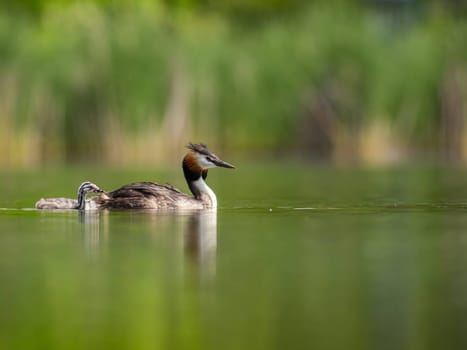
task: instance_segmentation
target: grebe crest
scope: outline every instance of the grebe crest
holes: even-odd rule
[[[209,168],[219,167],[230,168],[235,168],[234,166],[222,160],[216,155],[208,150],[207,146],[201,143],[197,144],[190,143],[186,146],[190,150],[183,159],[182,165],[185,177],[189,187],[195,198],[207,204],[208,207],[215,208],[217,207],[217,199],[215,194],[205,181],[206,180]]]
[[[202,173],[203,171],[207,171],[207,169],[217,167],[234,168],[236,167],[222,160],[216,155],[208,150],[207,146],[204,144],[197,144],[190,143],[186,146],[190,150],[184,158],[184,162],[186,162],[189,169],[198,173]]]

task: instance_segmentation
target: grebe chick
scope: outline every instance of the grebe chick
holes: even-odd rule
[[[78,199],[62,198],[64,197],[56,198],[43,198],[36,202],[35,207],[38,209],[77,209],[79,210],[96,209],[95,203],[89,200],[86,200],[86,195],[89,193],[98,193],[105,192],[92,182],[86,181],[81,184],[78,189],[77,193]]]
[[[234,166],[222,160],[213,153],[209,151],[206,145],[189,143],[186,148],[190,149],[183,159],[182,163],[183,173],[193,197],[184,193],[170,185],[164,185],[152,182],[131,183],[111,192],[104,193],[91,199],[100,208],[129,209],[157,209],[161,210],[172,209],[194,209],[217,208],[217,199],[215,194],[207,185],[205,181],[208,173],[208,169],[216,167],[235,168]]]

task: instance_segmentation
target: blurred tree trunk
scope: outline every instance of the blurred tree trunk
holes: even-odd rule
[[[311,90],[306,93],[297,132],[298,144],[301,153],[306,155],[311,158],[322,160],[332,160],[345,162],[356,160],[359,156],[359,146],[360,122],[359,118],[361,114],[358,104],[358,100],[353,87],[346,84],[346,82],[340,79],[330,78],[315,90]]]
[[[101,138],[105,138],[105,134],[101,121],[100,100],[96,88],[92,86],[87,86],[83,88],[76,89],[67,103],[65,110],[64,130],[65,140],[65,162],[72,163],[78,161],[100,161],[102,152],[102,143]]]
[[[302,112],[301,113],[298,131],[298,139],[300,151],[309,157],[314,158],[327,160],[331,158],[333,150],[333,141],[332,137],[337,117],[335,108],[333,103],[324,91],[318,91],[316,92],[308,91],[305,95]]]
[[[171,82],[171,89],[168,98],[168,103],[159,133],[160,147],[164,147],[167,152],[161,152],[170,158],[176,151],[180,149],[180,145],[186,143],[185,136],[185,132],[187,128],[190,103],[190,90],[188,77],[183,65],[178,58],[174,60]]]
[[[440,91],[439,95],[440,101],[440,141],[442,156],[448,160],[453,161],[461,161],[463,154],[464,111],[464,106],[462,88],[462,78],[465,78],[465,73],[461,67],[456,65],[451,65],[446,71],[440,83]]]

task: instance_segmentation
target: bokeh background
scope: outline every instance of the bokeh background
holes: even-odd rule
[[[467,349],[467,77],[467,0],[26,0],[0,0],[0,184],[0,349],[60,350],[103,349],[255,349],[462,350]],[[221,157],[237,166],[235,171],[220,169],[209,172],[209,184],[219,197],[218,213],[90,212],[29,210],[40,197],[75,197],[78,184],[89,179],[108,191],[137,180],[167,181],[188,193],[179,164],[187,141],[204,142]]]
[[[120,165],[165,163],[188,141],[203,141],[220,153],[225,151],[238,157],[292,157],[296,159],[379,165],[420,161],[467,162],[467,130],[465,125],[467,93],[467,3],[460,0],[121,0],[75,1],[71,0],[19,0],[0,3],[0,165],[5,168],[88,163]]]

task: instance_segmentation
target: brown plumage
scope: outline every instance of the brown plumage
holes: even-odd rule
[[[184,205],[184,202],[191,203],[194,199],[172,186],[167,184],[160,184],[152,182],[142,182],[138,183],[132,183],[121,187],[115,190],[93,198],[99,208],[128,209],[176,209]],[[194,208],[202,209],[204,207],[195,201]]]
[[[185,156],[183,159],[182,163],[182,167],[187,167],[191,171],[195,173],[202,173],[203,169],[200,165],[197,158],[197,154],[193,151],[189,151]],[[206,172],[207,174],[207,170],[206,168]]]
[[[92,199],[99,208],[132,209],[156,209],[160,210],[171,209],[192,209],[217,208],[217,200],[213,191],[206,185],[205,180],[207,178],[208,168],[217,167],[234,168],[234,166],[222,160],[214,154],[210,152],[204,144],[190,144],[187,146],[189,150],[183,159],[182,166],[185,178],[190,189],[193,194],[193,197],[184,193],[172,186],[167,184],[162,185],[154,182],[146,182],[132,183],[121,187],[113,191],[103,194]]]

